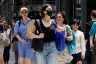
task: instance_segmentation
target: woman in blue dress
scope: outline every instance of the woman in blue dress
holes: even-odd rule
[[[31,64],[31,58],[33,57],[34,53],[31,49],[32,40],[31,42],[31,40],[26,38],[26,34],[28,26],[29,26],[30,20],[28,17],[28,9],[26,7],[22,7],[20,10],[20,14],[22,17],[22,19],[16,22],[14,29],[14,37],[15,35],[18,40],[17,44],[18,42],[18,48],[19,58],[20,64]]]

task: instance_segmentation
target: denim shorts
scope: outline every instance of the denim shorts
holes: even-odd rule
[[[18,47],[18,49],[19,57],[24,58],[32,58],[33,57],[35,53],[31,50],[31,45],[30,44],[26,44],[19,42]]]

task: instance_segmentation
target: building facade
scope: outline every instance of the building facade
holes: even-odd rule
[[[67,19],[69,23],[69,25],[74,18],[75,18],[81,21],[81,30],[83,30],[84,32],[85,28],[86,22],[90,20],[90,16],[91,10],[96,8],[96,4],[95,3],[96,1],[94,0],[1,0],[0,5],[0,15],[5,16],[19,16],[18,12],[19,13],[20,6],[21,7],[24,5],[28,7],[29,9],[29,11],[32,15],[35,11],[37,14],[38,10],[39,12],[43,4],[48,3],[52,5],[53,11],[54,12],[61,11],[65,11],[65,14]]]

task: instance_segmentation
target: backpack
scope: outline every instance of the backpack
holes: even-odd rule
[[[12,39],[12,44],[14,41],[18,41],[18,40],[15,35]],[[20,19],[18,23],[18,24],[20,28],[21,22],[21,21]]]

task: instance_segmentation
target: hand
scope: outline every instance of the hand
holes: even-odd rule
[[[91,48],[95,45],[92,44],[90,44],[90,48]]]
[[[12,43],[9,43],[9,45],[10,47]]]
[[[90,45],[90,51],[94,51],[93,50],[94,45],[92,45],[94,44]]]
[[[72,37],[71,36],[67,36],[67,40],[70,41],[72,40]]]
[[[85,58],[85,54],[81,53],[81,58],[84,59]]]
[[[44,38],[44,33],[40,33],[39,37],[42,38]]]
[[[95,45],[91,44],[90,45],[90,51],[93,51],[93,46]]]
[[[27,32],[26,37],[30,37],[31,33],[32,32],[28,33]]]
[[[27,43],[26,40],[22,39],[20,41],[25,44]]]

